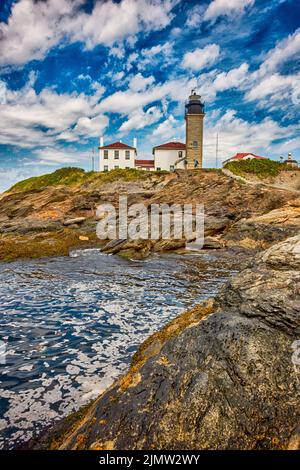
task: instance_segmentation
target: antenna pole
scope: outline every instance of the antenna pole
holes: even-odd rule
[[[219,135],[217,132],[216,139],[216,168],[218,168],[218,158],[219,142]]]
[[[95,152],[95,148],[93,148],[92,151],[92,172],[96,171],[95,170],[95,166],[94,162],[95,164],[95,158],[94,156]]]

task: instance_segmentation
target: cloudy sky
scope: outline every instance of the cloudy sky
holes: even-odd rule
[[[121,140],[129,144],[137,137],[139,158],[150,158],[153,146],[176,138],[184,141],[184,102],[192,88],[197,88],[206,103],[204,154],[204,166],[215,166],[215,140],[218,132],[220,161],[239,151],[251,151],[276,159],[290,151],[300,161],[299,120],[300,86],[299,76],[300,54],[300,0],[60,0],[0,0],[0,192],[19,179],[52,171],[62,166],[78,166],[91,170],[92,149],[98,146],[99,137],[103,135],[106,143]]]

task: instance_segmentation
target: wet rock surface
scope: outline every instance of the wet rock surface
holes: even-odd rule
[[[90,406],[72,421],[72,426],[64,421],[56,430],[41,439],[36,448],[87,449],[293,449],[299,448],[300,398],[300,376],[292,361],[293,344],[300,334],[300,235],[282,242],[257,255],[241,273],[227,283],[217,298],[193,309],[174,320],[162,330],[146,340],[134,357],[130,370]]]

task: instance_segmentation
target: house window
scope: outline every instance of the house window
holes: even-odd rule
[[[131,168],[127,166],[127,167],[124,168],[127,170],[129,170]]]
[[[198,148],[198,141],[193,141],[193,148],[196,149]]]
[[[117,165],[113,167],[116,169],[119,169],[119,166]]]
[[[108,159],[108,150],[104,150],[104,159]]]
[[[119,159],[119,152],[120,151],[116,150],[114,152],[114,157],[115,159]]]
[[[178,157],[181,158],[182,158],[183,154],[183,152],[182,151],[178,151]]]
[[[174,165],[170,165],[170,171],[174,171]]]
[[[106,164],[104,167],[104,171],[107,172],[108,170],[108,166]]]
[[[161,168],[159,167],[158,166],[156,170],[158,171],[161,171]]]
[[[130,159],[130,152],[131,151],[127,150],[125,152],[125,159],[128,160]]]

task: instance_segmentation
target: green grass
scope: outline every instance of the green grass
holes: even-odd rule
[[[281,171],[286,169],[286,166],[282,163],[271,160],[267,160],[249,159],[250,160],[245,160],[228,162],[224,167],[229,170],[233,173],[239,176],[246,176],[250,174],[254,175],[262,179],[269,177],[274,177],[278,175]]]
[[[133,181],[148,178],[150,172],[142,170],[132,169],[125,170],[121,169],[116,169],[109,172],[104,172],[100,173],[96,172],[85,172],[82,168],[64,168],[57,170],[53,173],[27,179],[17,183],[6,192],[27,192],[29,191],[43,189],[50,186],[56,186],[63,185],[70,186],[87,184],[91,183],[102,184],[115,181],[120,179],[126,181]]]

